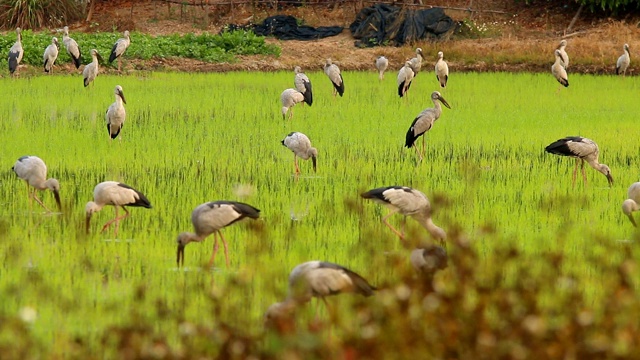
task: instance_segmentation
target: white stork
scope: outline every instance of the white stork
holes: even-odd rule
[[[53,36],[51,44],[47,46],[43,55],[44,66],[44,70],[46,73],[50,73],[57,58],[58,54],[58,39]]]
[[[334,87],[333,94],[335,98],[336,92],[342,97],[344,93],[344,83],[342,75],[340,70],[337,65],[333,64],[331,59],[326,59],[326,62],[324,66],[324,71],[332,83]]]
[[[8,58],[8,62],[10,74],[13,74],[17,70],[22,59],[24,54],[24,52],[21,41],[21,30],[19,27],[16,29],[17,37],[16,41],[9,51]]]
[[[444,230],[434,224],[431,218],[431,205],[426,195],[418,190],[402,186],[388,186],[370,190],[360,195],[366,199],[371,199],[386,206],[391,210],[389,214],[384,217],[381,221],[388,227],[404,242],[405,238],[404,234],[396,230],[387,220],[389,217],[398,212],[405,216],[410,216],[423,226],[430,234],[435,239],[442,243],[446,238],[446,234]]]
[[[435,70],[436,78],[442,88],[445,88],[448,80],[449,70],[447,62],[443,58],[444,56],[442,51],[437,53],[438,58],[435,64]]]
[[[626,76],[626,71],[628,68],[630,64],[630,55],[629,48],[628,44],[624,44],[623,49],[624,53],[618,59],[616,65],[616,75],[623,74],[623,76]]]
[[[298,65],[294,69],[295,76],[294,79],[294,83],[296,90],[303,94],[304,102],[311,106],[313,101],[312,90],[312,86],[310,81],[306,74],[305,74]]]
[[[565,49],[567,45],[567,41],[563,39],[559,44],[557,48],[557,50],[559,50],[561,55],[562,65],[565,69],[568,69],[569,65],[569,57]]]
[[[384,56],[380,56],[376,59],[375,64],[377,71],[378,69],[379,75],[379,80],[383,80],[384,78],[384,73],[388,67],[388,59]]]
[[[580,163],[585,186],[587,182],[586,173],[584,167],[584,163],[585,161],[592,167],[606,176],[610,186],[613,186],[613,179],[608,165],[600,164],[598,160],[599,152],[598,146],[594,141],[590,139],[577,136],[569,136],[558,140],[546,147],[545,151],[555,155],[566,156],[576,158],[576,163],[573,175],[573,185],[575,186],[576,175],[579,163]]]
[[[287,112],[289,112],[289,119],[293,118],[293,108],[296,104],[304,101],[304,95],[295,89],[290,88],[285,90],[281,93],[280,98],[282,106],[281,110],[283,118],[285,121]]]
[[[416,140],[432,128],[436,120],[438,120],[442,112],[442,108],[440,103],[444,104],[447,108],[451,108],[447,101],[443,98],[439,92],[435,91],[431,94],[431,99],[434,104],[434,108],[428,108],[422,111],[413,121],[406,135],[405,147],[409,148],[413,147]],[[423,159],[425,146],[423,137],[423,146],[422,153],[418,152],[417,145],[415,148],[421,160]]]
[[[47,168],[43,160],[36,156],[22,156],[17,160],[12,169],[20,179],[25,180],[27,186],[29,197],[33,196],[33,197],[46,211],[51,212],[37,196],[37,191],[49,189],[53,192],[59,211],[61,211],[61,203],[59,194],[60,186],[58,180],[53,178],[46,179],[47,173]],[[31,187],[34,187],[33,194],[31,194]]]
[[[86,218],[86,232],[89,233],[90,227],[90,221],[93,214],[99,211],[106,205],[112,205],[115,209],[115,218],[104,224],[101,231],[104,232],[109,226],[115,222],[115,229],[114,236],[117,237],[118,230],[120,221],[130,216],[130,214],[125,206],[152,208],[151,204],[144,194],[133,188],[123,183],[112,181],[107,181],[99,183],[95,186],[93,194],[94,200],[87,203],[85,208]],[[118,211],[119,206],[124,210],[125,215],[118,217]]]
[[[412,81],[414,77],[414,73],[411,67],[411,62],[407,61],[404,66],[400,69],[397,77],[398,93],[399,96],[402,97],[406,95],[411,85]]]
[[[551,71],[553,75],[560,84],[566,87],[570,86],[569,85],[567,73],[563,65],[564,64],[564,60],[560,51],[556,49],[554,52],[555,57],[555,61],[551,68]]]
[[[213,253],[210,259],[209,266],[213,265],[214,259],[218,249],[218,242],[217,235],[219,234],[224,247],[225,258],[227,267],[229,266],[228,253],[228,249],[226,241],[220,230],[246,217],[254,219],[259,219],[260,210],[248,204],[239,202],[229,201],[215,201],[202,204],[195,208],[192,213],[191,218],[195,233],[185,232],[178,235],[177,242],[178,246],[177,251],[177,266],[184,265],[184,249],[187,244],[191,242],[201,242],[207,237],[213,233],[214,235],[214,248]]]
[[[417,75],[421,69],[423,58],[423,53],[421,48],[417,48],[416,51],[416,57],[410,59],[412,69],[414,72],[414,76],[418,76]]]
[[[636,211],[640,210],[640,182],[634,182],[629,188],[627,194],[627,199],[623,202],[622,207],[623,213],[629,218],[632,223],[634,227],[638,227],[632,213]]]
[[[97,76],[99,72],[99,62],[98,60],[102,61],[102,58],[96,49],[91,49],[92,63],[87,64],[83,70],[83,77],[84,87],[87,87]]]
[[[326,297],[343,293],[356,293],[367,297],[373,295],[376,288],[360,275],[340,265],[328,262],[316,261],[310,261],[298,265],[292,270],[289,276],[288,297],[282,302],[272,304],[267,310],[264,317],[265,323],[268,326],[291,317],[292,312],[300,305],[307,303],[314,297],[321,299],[329,309]]]
[[[124,96],[122,87],[119,85],[117,85],[114,90],[115,98],[115,102],[110,105],[107,110],[105,116],[107,127],[110,137],[112,140],[116,138],[120,132],[123,126],[126,116],[126,112],[123,104],[126,104],[125,96]]]
[[[71,57],[76,68],[77,69],[81,66],[81,53],[78,45],[76,41],[69,36],[68,26],[65,26],[63,30],[63,43],[65,46],[67,52]]]
[[[117,40],[113,46],[110,55],[109,59],[109,63],[112,63],[117,57],[118,61],[118,71],[121,71],[121,56],[125,53],[127,49],[130,45],[130,36],[129,31],[124,31],[124,37]]]
[[[297,158],[298,156],[304,160],[312,159],[314,173],[316,170],[316,160],[318,152],[316,148],[311,146],[311,142],[309,138],[304,134],[299,132],[291,132],[281,141],[282,145],[286,147],[291,150],[294,154],[294,163],[296,171],[296,174],[300,174],[300,170],[298,165]]]
[[[420,275],[428,277],[432,277],[437,271],[445,269],[447,266],[447,255],[446,251],[443,247],[436,245],[431,245],[413,250],[410,256],[410,261],[413,266]]]

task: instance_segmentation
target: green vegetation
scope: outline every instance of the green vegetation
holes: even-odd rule
[[[570,75],[571,86],[557,93],[558,85],[550,74],[453,74],[443,95],[450,104],[427,137],[426,159],[418,164],[414,150],[403,148],[405,134],[413,118],[430,104],[429,95],[438,85],[428,70],[417,77],[406,100],[397,98],[392,73],[380,84],[374,72],[343,73],[347,89],[343,98],[332,98],[331,85],[322,72],[307,72],[314,86],[314,106],[295,106],[293,121],[281,120],[279,94],[293,83],[293,73],[147,74],[125,77],[100,75],[89,89],[82,88],[80,76],[44,76],[21,79],[0,79],[0,239],[0,294],[0,350],[4,358],[151,358],[247,358],[250,353],[260,358],[488,358],[638,357],[640,303],[637,233],[619,209],[630,183],[638,180],[638,146],[632,143],[640,113],[636,97],[640,83],[636,77]],[[358,197],[361,191],[394,183],[422,189],[432,200],[434,222],[449,232],[450,267],[436,276],[435,294],[416,283],[408,259],[409,253],[380,221],[388,210]],[[337,313],[332,327],[323,308],[316,323],[314,303],[299,311],[299,333],[280,335],[263,332],[262,314],[270,304],[285,297],[288,272],[298,263],[314,259],[337,262],[361,274],[381,289],[375,297],[339,296],[328,301]],[[223,230],[230,246],[231,267],[226,269],[220,253],[214,270],[205,268],[212,251],[212,238],[186,247],[185,269],[176,268],[176,236],[191,229],[190,213],[199,203],[223,199],[244,201],[261,209],[262,221],[243,221]],[[154,209],[131,208],[131,217],[122,221],[118,240],[111,230],[99,234],[100,226],[115,215],[111,206],[94,215],[91,235],[84,235],[84,207],[97,183],[107,180],[123,181],[146,194]],[[24,154],[40,156],[61,185],[63,215],[47,215],[27,199],[25,186],[10,169],[15,161]],[[610,189],[603,175],[587,167],[588,185],[570,183],[574,160],[543,153],[544,146],[566,135],[585,135],[600,144],[600,160],[610,166],[616,182]],[[293,178],[293,155],[279,143],[291,130],[306,133],[319,151],[317,175],[309,162],[301,161],[302,177]],[[117,84],[123,85],[128,117],[118,140],[109,141],[103,118]],[[414,244],[429,240],[426,232],[410,219],[406,230]],[[46,204],[54,206],[51,192],[39,193]],[[237,190],[240,185],[254,190],[252,194]],[[399,227],[401,216],[389,219]]]
[[[189,58],[209,62],[233,62],[236,55],[254,55],[258,54],[279,55],[281,50],[275,45],[266,44],[264,37],[255,35],[252,31],[235,31],[214,35],[204,33],[200,35],[188,34],[182,36],[178,35],[160,36],[154,37],[146,34],[135,32],[131,34],[131,44],[126,53],[126,58],[141,59],[145,60],[167,58]],[[51,42],[51,36],[57,36],[60,44],[59,56],[57,62],[71,62],[70,57],[66,52],[62,43],[62,34],[36,33],[26,30],[22,32],[22,42],[25,52],[22,63],[38,66],[42,64],[42,57],[44,50]],[[73,32],[69,35],[76,40],[80,46],[85,64],[91,62],[89,51],[95,47],[106,59],[117,39],[122,37],[122,33],[89,33]],[[5,35],[0,37],[0,48],[7,49],[11,47],[16,39],[15,32],[9,32]],[[7,69],[7,59],[5,55],[0,60],[0,67]]]
[[[17,27],[28,28],[40,28],[46,26],[63,26],[63,24],[70,23],[80,19],[84,13],[84,5],[87,1],[71,0],[0,0],[0,23],[3,28],[13,28]]]

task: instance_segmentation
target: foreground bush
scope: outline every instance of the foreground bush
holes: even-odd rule
[[[77,21],[83,17],[86,1],[82,0],[0,0],[0,23],[4,29],[19,27],[31,29],[49,26],[60,26]]]

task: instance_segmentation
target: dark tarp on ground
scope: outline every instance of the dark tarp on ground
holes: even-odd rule
[[[262,24],[257,24],[245,26],[229,25],[226,31],[240,28],[253,30],[254,34],[265,36],[273,36],[282,40],[313,40],[336,35],[342,32],[343,28],[339,26],[323,27],[319,27],[315,28],[310,26],[302,25],[298,25],[298,21],[294,16],[277,15],[266,18]]]
[[[362,9],[356,16],[355,20],[350,26],[350,30],[354,38],[358,39],[355,46],[364,47],[371,47],[381,45],[393,45],[400,46],[406,43],[422,39],[439,39],[448,35],[456,29],[457,23],[451,18],[445,14],[443,8],[436,8],[421,10],[410,10],[384,4],[378,4]]]

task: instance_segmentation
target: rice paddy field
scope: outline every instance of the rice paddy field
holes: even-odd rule
[[[426,156],[420,163],[413,149],[403,148],[406,131],[417,114],[431,105],[430,93],[438,88],[434,75],[424,70],[415,80],[406,100],[397,97],[394,71],[380,83],[373,72],[344,72],[345,97],[332,98],[332,85],[322,72],[307,71],[314,88],[314,106],[295,105],[292,120],[282,120],[279,97],[282,90],[293,86],[293,73],[239,73],[205,74],[147,73],[128,76],[99,76],[90,88],[82,88],[80,76],[42,76],[0,80],[0,305],[0,348],[17,358],[67,357],[124,358],[120,331],[144,324],[147,344],[166,344],[169,357],[181,357],[197,347],[213,358],[223,353],[226,338],[213,330],[198,342],[189,335],[222,324],[253,340],[257,348],[287,348],[280,339],[262,336],[264,309],[287,296],[287,277],[293,266],[308,260],[331,261],[351,268],[385,291],[412,274],[408,250],[380,221],[388,210],[358,197],[361,192],[380,186],[403,185],[420,189],[432,200],[434,222],[446,230],[453,243],[464,244],[476,254],[473,270],[479,284],[491,277],[499,286],[532,291],[539,313],[549,314],[548,330],[559,325],[563,310],[553,284],[571,282],[583,309],[590,309],[597,320],[606,317],[611,287],[607,286],[621,264],[638,259],[636,230],[620,210],[629,185],[639,179],[640,148],[637,143],[640,81],[636,78],[570,74],[571,87],[561,89],[550,74],[480,73],[453,74],[443,96],[450,105],[426,137]],[[176,265],[176,236],[192,229],[190,213],[198,204],[215,200],[245,201],[261,210],[261,220],[245,220],[222,230],[230,246],[230,266],[226,268],[221,250],[212,269],[207,267],[214,237],[186,246],[184,268]],[[117,239],[112,228],[100,233],[101,226],[115,216],[111,206],[93,215],[90,234],[84,234],[85,204],[92,199],[94,185],[107,180],[121,181],[145,193],[154,208],[130,208],[131,217],[122,221]],[[26,186],[10,169],[22,155],[37,155],[48,164],[48,176],[60,180],[63,212],[49,214],[28,198]],[[572,185],[573,159],[546,154],[543,147],[569,134],[591,138],[600,145],[600,161],[610,166],[615,182],[611,188],[603,175],[587,166],[588,183]],[[302,175],[294,177],[293,154],[279,143],[291,131],[305,132],[319,152],[317,173],[313,173],[310,161],[300,161]],[[119,139],[110,141],[103,118],[117,84],[125,90],[127,118]],[[343,318],[337,334],[360,328],[363,319],[350,315],[352,306],[376,306],[385,296],[366,298],[345,295],[330,299]],[[522,283],[520,263],[552,284],[548,292]],[[427,232],[409,218],[406,230],[413,245],[431,241]],[[454,260],[436,277],[442,285],[462,281]],[[314,303],[300,314],[301,328],[314,318]],[[56,207],[50,191],[38,192],[46,206]],[[637,266],[628,266],[628,276],[634,285],[640,274]],[[558,267],[540,259],[551,254],[563,259]],[[518,261],[504,257],[504,247],[518,253]],[[448,250],[454,258],[463,247],[452,245]],[[400,226],[399,214],[390,223]]]

